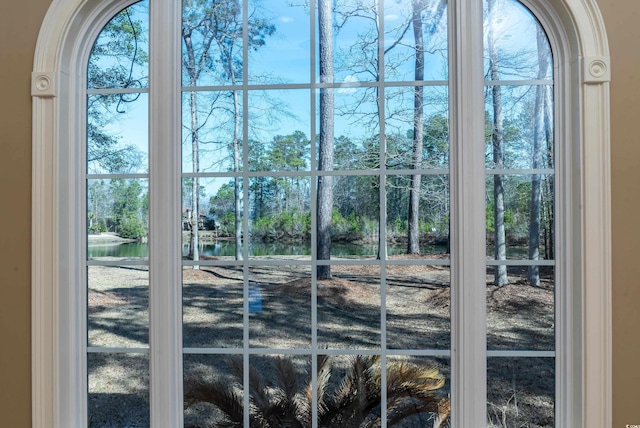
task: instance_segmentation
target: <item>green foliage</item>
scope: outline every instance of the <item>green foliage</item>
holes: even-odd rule
[[[146,235],[146,231],[144,226],[140,220],[136,216],[128,215],[121,220],[118,230],[119,234],[122,238],[133,239],[137,239],[142,237]]]
[[[265,241],[286,240],[304,240],[309,238],[311,230],[311,218],[309,213],[290,212],[284,211],[278,215],[261,217],[254,221],[252,229],[252,238]]]
[[[380,426],[381,382],[380,357],[355,355],[349,359],[345,373],[336,373],[338,365],[327,355],[319,355],[317,367],[317,414],[319,427],[341,427]],[[256,428],[271,428],[292,427],[307,428],[312,426],[312,395],[313,387],[309,373],[298,371],[289,358],[274,358],[270,360],[270,369],[259,370],[251,365],[249,376],[250,426]],[[446,381],[433,364],[418,365],[407,362],[394,362],[387,365],[387,403],[384,407],[388,414],[387,425],[392,426],[400,424],[411,416],[422,414],[435,419],[439,427],[449,422],[449,400],[438,392]],[[220,411],[221,418],[214,426],[242,427],[244,418],[242,389],[243,379],[242,360],[231,359],[231,368],[234,378],[232,382],[219,380],[209,381],[199,378],[186,378],[185,383],[185,408],[189,408],[198,403],[210,403]]]

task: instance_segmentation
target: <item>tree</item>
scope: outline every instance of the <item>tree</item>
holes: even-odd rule
[[[242,18],[242,2],[237,0],[216,0],[212,2],[203,0],[186,0],[183,4],[182,38],[184,43],[183,66],[189,87],[196,87],[203,74],[225,84],[236,85],[242,74],[243,69],[242,52],[243,29]],[[198,116],[200,107],[197,90],[189,92],[190,134],[192,169],[195,174],[201,171],[200,159],[201,131],[206,122],[211,118],[218,101],[226,101],[224,95],[218,94],[208,101],[204,119]],[[228,92],[231,101],[231,112],[233,120],[233,126],[231,134],[231,146],[233,171],[237,172],[241,170],[242,157],[241,152],[241,115],[238,91],[232,90]],[[248,41],[250,49],[256,49],[265,44],[265,38],[275,32],[275,27],[252,13],[249,20],[249,32]],[[199,179],[195,175],[192,186],[192,218],[189,255],[194,261],[199,259],[198,251]],[[242,239],[241,206],[242,194],[241,179],[237,176],[234,180],[235,198],[236,259],[240,259],[242,255]]]
[[[505,219],[504,182],[502,174],[495,174],[493,178],[494,214],[494,254],[495,260],[506,260],[506,248]],[[504,144],[502,102],[502,87],[498,84],[491,85],[493,116],[492,139],[493,158],[494,168],[504,168]],[[487,33],[487,47],[489,58],[489,79],[495,82],[500,79],[499,60],[494,27],[491,22],[494,18],[496,0],[487,0],[489,21]],[[495,270],[495,284],[500,286],[508,284],[507,269],[506,265],[496,265]]]
[[[337,372],[330,356],[319,355],[317,367],[317,426],[322,427],[378,427],[381,423],[380,410],[387,412],[387,426],[402,426],[406,419],[422,413],[427,414],[426,418],[432,419],[434,428],[447,426],[450,422],[450,402],[438,391],[446,381],[435,365],[429,364],[420,365],[402,361],[388,363],[386,373],[386,401],[381,408],[382,390],[380,357],[356,355],[350,358],[346,371],[342,374]],[[259,371],[251,366],[249,396],[250,405],[249,416],[250,426],[257,428],[279,428],[283,427],[310,428],[313,424],[313,386],[307,373],[300,373],[290,359],[276,358],[271,361],[271,369]],[[220,414],[217,426],[242,427],[244,418],[243,396],[236,391],[243,381],[242,361],[234,358],[230,364],[233,377],[231,383],[218,380],[210,381],[199,378],[185,379],[185,409],[197,403],[207,403],[213,405]],[[331,385],[335,378],[336,386]]]
[[[318,175],[317,200],[317,260],[329,260],[331,255],[331,223],[333,203],[332,175]],[[324,172],[333,170],[334,142],[334,89],[329,87],[323,87],[320,91],[320,132],[318,150],[318,170]],[[332,0],[318,0],[319,55],[320,77],[322,83],[334,83],[333,27],[332,23],[333,5]],[[318,265],[317,270],[317,279],[331,279],[330,265]]]
[[[133,16],[134,6],[125,9],[108,22],[93,45],[87,68],[88,88],[141,88],[146,86],[148,58],[142,23]],[[138,99],[139,94],[98,95],[89,95],[87,105],[87,163],[89,171],[115,173],[128,172],[141,164],[141,154],[134,144],[122,144],[122,138],[108,131],[108,125],[118,120],[118,114],[126,112],[128,104]]]
[[[141,209],[142,205],[141,194],[143,190],[142,186],[138,180],[111,179],[111,186],[112,210],[112,217],[116,231],[123,238],[137,239],[146,235],[146,228],[142,221],[142,216]]]
[[[535,94],[534,129],[532,156],[532,169],[539,169],[545,166],[544,158],[551,135],[547,111],[551,107],[547,101],[549,88],[545,85],[537,85]],[[538,260],[540,256],[541,214],[542,195],[541,174],[533,174],[531,178],[531,194],[528,256],[530,260]],[[550,53],[548,43],[543,29],[538,25],[537,36],[538,80],[546,78],[550,62],[549,57]],[[535,265],[528,268],[528,279],[531,285],[540,286],[539,266]]]

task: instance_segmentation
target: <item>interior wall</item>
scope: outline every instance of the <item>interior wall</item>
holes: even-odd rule
[[[1,0],[0,5],[0,186],[2,241],[0,248],[0,364],[0,425],[14,428],[29,427],[31,418],[30,361],[30,296],[31,116],[30,77],[37,34],[50,0],[29,0],[13,1]],[[612,59],[611,110],[612,144],[613,278],[613,428],[624,428],[626,424],[640,424],[640,409],[637,389],[640,384],[640,264],[635,258],[640,252],[640,230],[636,222],[640,211],[640,200],[634,192],[640,188],[640,134],[637,129],[640,112],[640,2],[636,0],[599,0],[607,28]]]
[[[0,426],[21,428],[31,426],[30,350],[31,346],[30,329],[30,314],[31,166],[31,112],[30,79],[37,35],[50,0],[31,0],[11,1],[1,0],[0,5],[0,226],[0,349]]]

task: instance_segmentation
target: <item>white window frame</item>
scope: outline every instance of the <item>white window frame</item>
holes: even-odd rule
[[[556,82],[555,97],[557,141],[565,144],[556,161],[559,186],[570,200],[556,215],[562,224],[557,239],[565,243],[557,261],[568,266],[557,282],[571,285],[558,291],[556,345],[558,388],[556,392],[557,427],[609,428],[612,424],[611,375],[611,236],[609,94],[610,66],[605,28],[595,0],[523,0],[545,27],[554,53]],[[111,16],[132,1],[53,0],[39,33],[32,76],[33,118],[32,214],[32,427],[86,427],[86,342],[82,327],[86,314],[86,292],[77,284],[83,284],[81,261],[85,259],[84,231],[77,226],[83,223],[82,165],[85,115],[82,94],[86,84],[86,63],[94,38]],[[472,141],[483,135],[483,101],[481,91],[471,95],[465,87],[482,88],[481,73],[472,72],[482,68],[481,2],[474,0],[450,0],[451,42],[462,52],[471,52],[450,65],[451,86],[461,90],[451,92],[452,114],[451,137]],[[180,100],[180,48],[179,33],[179,0],[152,0],[150,53],[162,48],[164,65],[150,68],[150,105],[161,106],[150,111],[150,138],[162,145],[179,140],[179,102],[154,102],[153,97],[163,100]],[[151,371],[163,371],[151,391],[152,427],[182,425],[182,372],[168,373],[162,368],[181,366],[181,318],[170,294],[155,294],[152,287],[150,344],[162,343],[163,349],[153,345],[150,357]],[[486,369],[486,361],[475,356],[485,354],[484,330],[474,340],[473,335],[453,334],[451,354],[454,427],[461,428],[483,426],[485,418],[485,403],[472,397],[487,386],[472,383],[479,377],[465,375]],[[452,245],[484,248],[484,226],[462,209],[461,201],[484,197],[484,179],[469,185],[459,178],[463,170],[484,178],[483,141],[479,140],[480,156],[466,155],[451,166],[452,189],[457,186],[460,202],[452,201],[452,220],[468,228],[452,234]],[[452,329],[465,332],[484,308],[476,302],[485,300],[482,286],[473,294],[452,292]],[[180,185],[170,177],[180,176],[179,154],[151,148],[150,177],[167,182],[157,188]],[[164,239],[157,249],[179,248],[180,234],[166,234],[180,218],[179,201],[172,201],[177,210],[150,223],[154,239]],[[472,280],[484,271],[484,259],[452,260],[452,282]],[[170,264],[156,265],[151,261],[151,278],[173,278],[179,284],[180,269]],[[168,193],[151,190],[151,204],[159,203]],[[153,123],[165,123],[164,133],[155,131]],[[162,31],[154,31],[153,22],[161,24]]]

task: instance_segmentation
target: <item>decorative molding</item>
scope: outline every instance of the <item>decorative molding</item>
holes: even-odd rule
[[[52,72],[32,72],[31,91],[31,95],[35,97],[44,97],[44,98],[57,96],[58,84],[56,74]]]
[[[607,56],[588,56],[582,58],[582,74],[583,82],[591,84],[594,83],[599,83],[610,82],[611,77],[610,64],[610,58]]]

